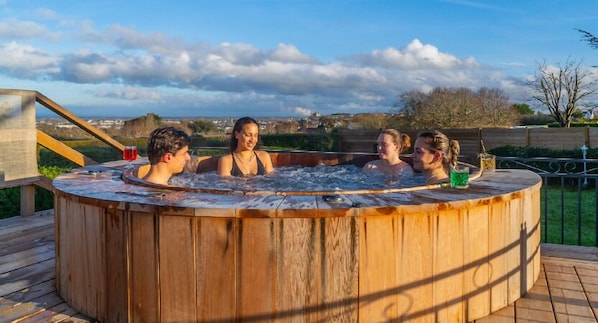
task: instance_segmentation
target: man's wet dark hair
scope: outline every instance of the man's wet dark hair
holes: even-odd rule
[[[191,144],[191,138],[183,130],[170,126],[155,128],[150,135],[147,146],[147,155],[151,165],[157,164],[162,156],[167,153],[176,154],[181,149]]]

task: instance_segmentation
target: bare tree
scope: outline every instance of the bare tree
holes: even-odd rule
[[[403,93],[400,97],[400,103],[395,104],[395,115],[392,121],[409,129],[436,128],[458,128],[495,127],[512,125],[515,119],[515,114],[507,95],[499,89],[482,88],[477,92],[467,88],[435,88],[428,93],[414,90]]]
[[[484,117],[483,119],[485,126],[496,127],[514,124],[518,118],[519,114],[516,108],[509,102],[509,98],[502,90],[494,88],[485,88],[485,87],[478,90],[477,94],[484,111]]]
[[[596,92],[596,80],[591,79],[592,73],[587,70],[583,70],[580,63],[568,59],[564,64],[555,66],[548,65],[544,63],[539,64],[537,72],[533,79],[529,81],[529,85],[532,91],[532,98],[540,103],[547,108],[550,114],[561,127],[570,127],[575,112],[581,103]]]
[[[388,115],[384,113],[377,112],[375,113],[367,113],[357,114],[353,117],[353,121],[357,124],[363,129],[383,129],[389,127],[389,119],[390,119]]]
[[[588,44],[590,46],[595,49],[598,49],[598,37],[595,36],[589,32],[585,31],[586,30],[577,29],[581,34],[582,32],[582,40],[586,41]]]

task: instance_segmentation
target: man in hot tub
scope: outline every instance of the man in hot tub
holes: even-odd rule
[[[173,175],[182,172],[186,164],[191,159],[188,152],[191,141],[189,136],[182,130],[171,126],[155,128],[150,135],[147,147],[147,153],[150,164],[150,170],[142,179],[155,184],[168,185],[169,178]]]

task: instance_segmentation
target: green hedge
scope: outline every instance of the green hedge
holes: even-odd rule
[[[596,121],[591,121],[585,122],[571,122],[570,127],[598,127],[598,122]],[[557,128],[561,126],[556,122],[551,122],[546,125],[551,128]]]
[[[581,149],[565,150],[557,150],[539,147],[522,147],[507,145],[505,146],[497,147],[489,150],[489,153],[499,156],[512,157],[521,157],[525,158],[534,157],[567,158],[584,158]],[[587,150],[586,159],[598,159],[598,148],[591,148]]]
[[[20,187],[14,187],[12,188],[0,189],[0,218],[6,218],[20,214]],[[53,208],[53,193],[40,187],[35,187],[35,211],[45,210]],[[40,166],[39,169],[40,174],[42,174],[52,179],[65,172],[69,171],[71,169],[57,166]]]
[[[296,150],[319,151],[338,151],[338,143],[337,136],[333,134],[268,134],[260,136],[264,146],[269,147],[277,147]]]

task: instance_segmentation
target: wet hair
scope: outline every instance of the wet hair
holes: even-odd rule
[[[150,164],[157,164],[162,156],[167,153],[176,154],[181,149],[191,144],[191,138],[183,130],[170,126],[153,129],[150,135],[147,146],[147,153]]]
[[[235,138],[235,134],[241,132],[243,127],[248,124],[252,123],[258,126],[258,132],[259,130],[259,125],[256,120],[250,117],[242,117],[236,121],[232,130],[231,137],[229,143],[229,149],[231,153],[235,151],[237,147],[238,143],[238,141],[236,137]],[[258,137],[258,141],[255,147],[260,149],[261,145],[261,141],[259,135]]]
[[[391,129],[385,129],[380,131],[381,132],[377,135],[379,136],[382,134],[386,134],[391,136],[394,139],[392,140],[394,144],[400,147],[399,153],[400,153],[410,148],[411,148],[411,138],[407,134],[403,134],[398,131],[399,130]]]
[[[442,164],[444,168],[447,173],[449,172],[451,167],[457,166],[458,157],[460,150],[460,146],[458,140],[451,140],[444,134],[437,130],[432,131],[428,131],[422,132],[418,134],[418,138],[427,138],[426,143],[429,144],[431,150],[441,152],[442,154]]]

